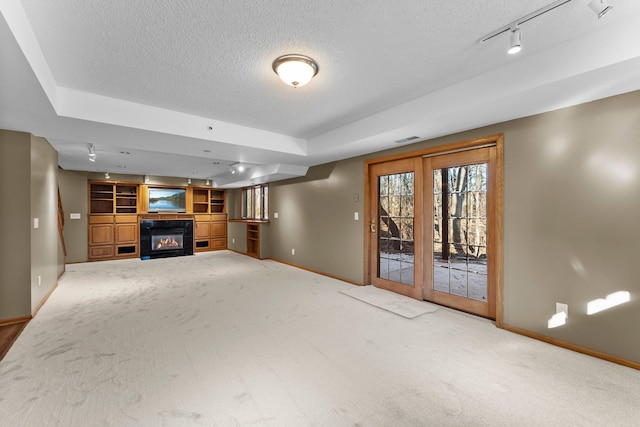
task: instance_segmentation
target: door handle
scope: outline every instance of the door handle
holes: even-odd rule
[[[370,222],[370,227],[371,233],[375,233],[376,232],[376,228],[375,219],[372,219]]]

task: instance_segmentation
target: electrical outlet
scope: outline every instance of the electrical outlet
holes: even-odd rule
[[[359,219],[359,214],[358,212],[354,212],[354,220],[358,221]]]
[[[295,255],[295,249],[292,249],[291,252],[292,255]]]
[[[232,243],[235,243],[235,238],[232,238]]]

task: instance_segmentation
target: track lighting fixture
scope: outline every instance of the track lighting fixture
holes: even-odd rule
[[[208,180],[206,180],[205,185],[208,186],[210,185],[210,181]]]
[[[239,162],[235,162],[237,163],[234,163],[229,166],[231,173],[231,174],[235,174],[237,172],[244,172],[246,169],[245,165],[244,165]]]
[[[190,185],[192,182],[191,178],[188,178],[187,183],[188,184]]]
[[[144,183],[149,183],[150,181],[150,180],[149,176],[145,175],[144,176]]]
[[[514,54],[520,51],[522,47],[520,26],[525,23],[574,0],[559,0],[530,13],[486,35],[479,40],[481,44],[501,34],[510,32],[510,42],[508,52],[510,54]],[[591,0],[588,5],[600,18],[612,9],[607,0]]]
[[[110,179],[110,175],[109,172],[105,172],[105,179]]]
[[[607,0],[591,0],[588,4],[589,8],[590,8],[596,13],[598,18],[602,18],[605,15],[614,8],[609,4]]]
[[[96,157],[95,148],[93,144],[89,144],[88,148],[89,152],[89,161],[94,162],[96,161]]]
[[[522,45],[522,38],[520,29],[516,25],[511,31],[510,42],[510,46],[507,52],[510,54],[515,54],[521,51]]]

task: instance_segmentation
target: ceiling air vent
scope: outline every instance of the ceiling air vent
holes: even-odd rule
[[[417,136],[411,136],[398,140],[394,141],[394,142],[399,144],[404,143],[418,139],[420,138]]]

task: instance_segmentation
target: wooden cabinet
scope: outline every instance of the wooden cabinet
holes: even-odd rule
[[[247,255],[254,256],[252,257],[260,258],[260,223],[247,223]]]
[[[89,260],[137,257],[139,253],[139,243],[138,222],[137,215],[89,215]]]
[[[114,254],[114,230],[113,215],[91,215],[89,218],[89,231],[88,235],[89,239],[89,260],[112,258]]]
[[[89,260],[95,260],[136,257],[139,253],[138,219],[137,217],[139,198],[138,199],[139,187],[136,183],[119,183],[92,181],[89,185],[89,224],[88,255]]]
[[[227,214],[198,214],[194,216],[194,241],[195,239],[194,251],[199,252],[213,250],[226,249],[227,245]]]

